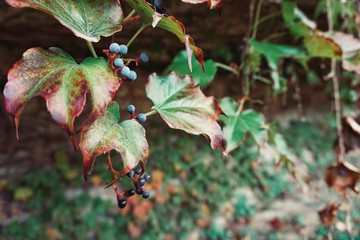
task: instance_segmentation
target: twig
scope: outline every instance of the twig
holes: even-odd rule
[[[231,72],[238,76],[239,76],[239,71],[236,69],[230,66],[219,62],[215,62],[215,66]]]
[[[257,24],[259,21],[260,16],[263,3],[264,0],[259,0],[258,5],[256,11],[254,26],[254,28],[252,34],[252,38],[255,39],[256,39],[256,38],[258,27],[259,24]]]
[[[339,140],[338,142],[339,146],[339,150],[337,158],[337,162],[341,163],[345,161],[345,152],[344,141],[342,133],[341,112],[341,102],[339,90],[339,83],[337,71],[337,66],[336,59],[332,59],[331,62],[331,73],[328,75],[332,77],[333,84],[333,88],[334,100],[335,110],[336,124],[337,132]],[[329,29],[330,32],[333,32],[334,25],[332,19],[332,11],[331,0],[326,0],[327,14]]]

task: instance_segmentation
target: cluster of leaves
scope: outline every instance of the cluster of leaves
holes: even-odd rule
[[[54,47],[45,50],[41,48],[31,48],[24,53],[22,59],[15,64],[8,74],[8,81],[4,90],[6,110],[12,115],[15,121],[17,136],[19,126],[20,116],[27,102],[35,96],[42,96],[46,101],[48,110],[55,121],[67,131],[76,149],[77,145],[75,132],[79,133],[79,147],[83,156],[83,168],[85,180],[91,174],[95,159],[99,155],[115,150],[120,153],[124,164],[121,171],[112,171],[114,178],[110,185],[115,183],[139,164],[144,168],[149,156],[149,149],[145,134],[145,129],[134,119],[127,120],[120,122],[119,107],[112,99],[124,81],[113,68],[113,59],[109,57],[109,61],[102,57],[98,57],[90,42],[98,42],[101,36],[110,36],[120,31],[125,21],[119,0],[107,1],[87,1],[83,3],[62,1],[50,2],[46,4],[31,0],[21,1],[6,0],[12,7],[27,7],[34,8],[47,13],[59,20],[64,26],[72,30],[75,35],[87,41],[93,56],[85,59],[79,64],[68,54],[64,50]],[[213,97],[206,97],[190,77],[181,78],[174,73],[162,78],[153,73],[149,78],[146,88],[147,97],[155,103],[149,114],[158,113],[171,128],[179,129],[195,135],[203,134],[209,139],[211,147],[221,151],[226,155],[223,134],[217,120],[222,111]],[[149,25],[164,29],[176,35],[185,44],[188,62],[191,71],[193,53],[204,71],[203,53],[201,49],[196,46],[192,38],[186,34],[184,25],[172,16],[158,13],[155,7],[144,0],[128,0],[127,2],[139,16],[143,24],[142,29]],[[85,105],[87,92],[91,94],[92,103],[92,111],[79,130],[75,130],[74,123],[76,119],[83,111]],[[209,1],[211,8],[219,6],[220,0],[215,3]]]

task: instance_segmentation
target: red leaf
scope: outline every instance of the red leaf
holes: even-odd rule
[[[26,103],[34,96],[41,96],[45,98],[49,112],[54,120],[58,123],[73,137],[74,133],[74,119],[81,114],[86,100],[86,93],[90,92],[92,96],[92,119],[103,113],[119,87],[120,83],[104,58],[87,58],[81,64],[77,64],[74,59],[61,49],[57,48],[50,48],[48,51],[41,48],[33,48],[26,51],[20,61],[15,64],[8,74],[8,81],[4,88],[5,103],[6,109],[14,118],[17,132],[21,113]]]

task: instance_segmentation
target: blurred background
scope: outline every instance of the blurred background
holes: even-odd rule
[[[289,84],[287,91],[275,96],[271,91],[271,84],[259,82],[251,85],[253,98],[261,100],[264,104],[255,104],[251,106],[264,114],[267,121],[283,135],[295,167],[290,169],[276,164],[268,158],[269,152],[262,152],[260,163],[258,149],[250,138],[245,139],[240,148],[234,151],[230,159],[223,158],[220,152],[214,152],[203,137],[193,136],[168,128],[158,116],[151,117],[145,124],[151,153],[146,169],[152,176],[152,181],[146,186],[150,191],[150,199],[144,200],[136,196],[129,199],[126,209],[118,209],[114,190],[103,188],[111,179],[105,157],[99,157],[92,177],[86,183],[82,176],[82,158],[80,152],[75,152],[67,135],[50,117],[43,99],[35,98],[27,104],[20,122],[20,140],[16,139],[13,121],[3,105],[3,94],[0,98],[0,239],[222,239],[331,239],[360,239],[360,200],[355,194],[349,195],[349,201],[340,208],[331,227],[324,225],[318,214],[331,201],[340,201],[341,197],[335,192],[327,187],[323,179],[325,167],[334,162],[333,145],[336,138],[335,119],[333,115],[332,88],[324,78],[329,71],[329,62],[317,59],[311,62],[311,74],[291,67],[285,71],[299,71],[300,79],[297,84]],[[165,1],[167,13],[182,21],[198,46],[203,49],[205,59],[211,58],[228,65],[232,63],[241,64],[246,37],[251,26],[251,0],[222,0],[221,15],[210,10],[207,4],[192,5],[176,1]],[[47,14],[31,9],[14,9],[1,0],[0,5],[0,88],[2,92],[7,79],[7,72],[26,50],[33,47],[47,48],[53,46],[61,47],[79,61],[90,55],[86,43]],[[162,74],[173,59],[184,47],[176,37],[162,30],[148,28],[136,39],[128,52],[135,57],[145,51],[150,57],[150,62],[137,68],[138,78],[136,82],[122,85],[115,98],[121,107],[121,116],[126,116],[126,106],[133,103],[140,112],[147,112],[153,104],[145,96],[144,85],[148,76],[154,72]],[[219,99],[227,95],[237,100],[243,95],[243,84],[238,76],[220,69],[214,80],[204,91],[206,95],[212,95]],[[263,39],[275,32],[285,32],[285,27],[281,24],[280,1],[265,0],[262,8],[261,17],[275,15],[259,26],[258,39]],[[342,81],[340,86],[343,108],[346,113],[356,113],[356,107],[358,82],[354,74],[344,72],[340,77]],[[323,30],[328,29],[323,0],[304,0],[297,3],[299,8]],[[354,13],[354,6],[349,6],[351,1],[341,1],[336,27],[356,32],[354,18],[343,18]],[[121,32],[115,34],[115,42],[126,43],[140,26],[140,22],[135,21],[126,24]],[[104,38],[94,45],[98,53],[111,43],[111,38]],[[275,38],[274,42],[292,44],[296,42],[285,35]],[[131,10],[125,1],[121,1],[125,16]],[[79,127],[89,109],[76,121]],[[113,157],[121,168],[119,155],[112,153]],[[358,154],[348,157],[354,162],[358,161]],[[351,217],[351,232],[346,224]],[[281,65],[287,66],[286,59]]]

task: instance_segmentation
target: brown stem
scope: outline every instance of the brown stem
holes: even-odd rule
[[[342,132],[341,113],[341,102],[339,90],[339,83],[337,71],[337,66],[336,59],[332,59],[331,62],[331,73],[328,75],[332,77],[333,84],[333,88],[334,100],[335,110],[336,124],[337,132],[339,140],[338,142],[339,146],[339,150],[337,158],[337,163],[341,163],[345,161],[345,153],[344,140]],[[326,0],[327,14],[329,29],[330,32],[333,32],[334,25],[332,19],[332,11],[331,0]]]

